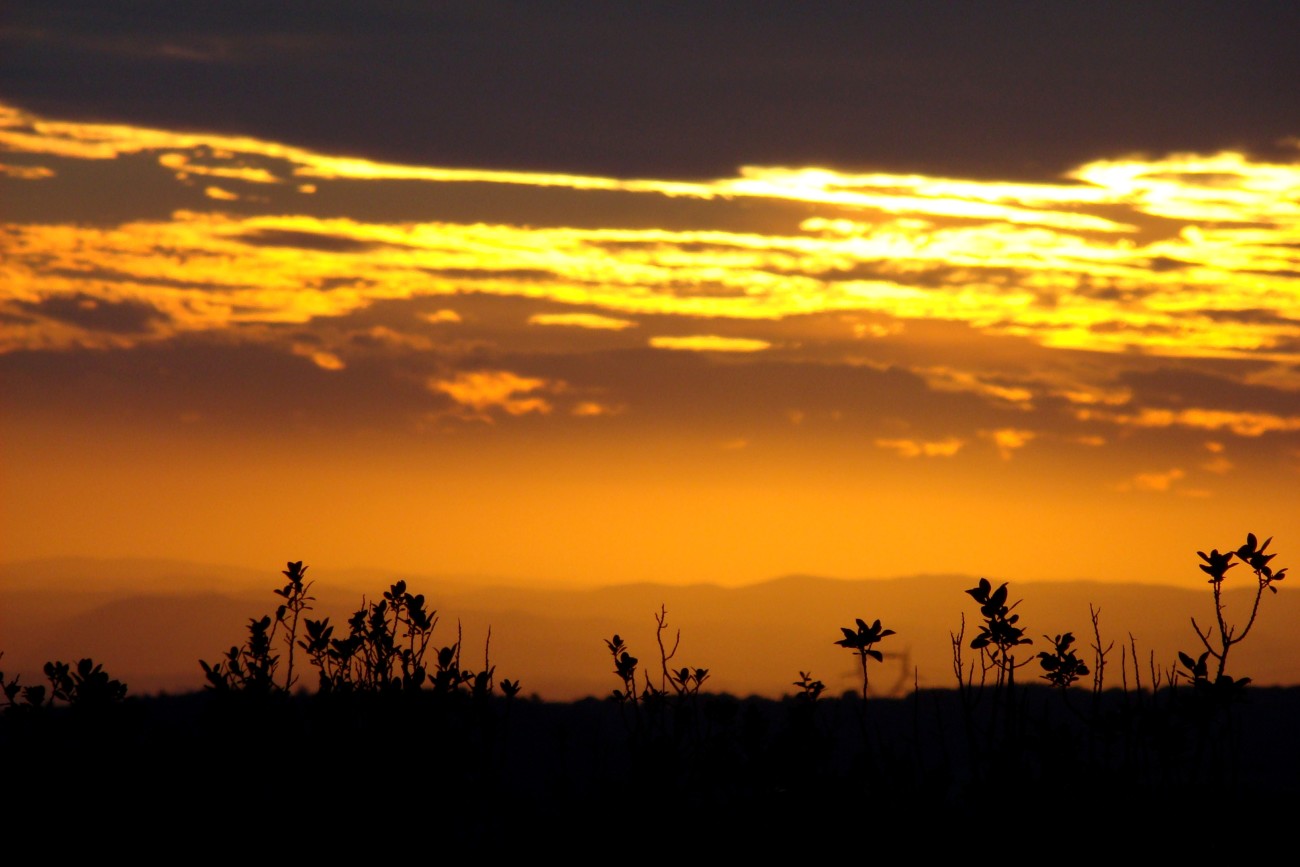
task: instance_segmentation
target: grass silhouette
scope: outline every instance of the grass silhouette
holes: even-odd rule
[[[1215,608],[1210,628],[1191,622],[1204,651],[1143,672],[1135,639],[1120,645],[1120,687],[1107,685],[1115,644],[1103,641],[1099,610],[1092,609],[1092,660],[1086,660],[1073,631],[1057,631],[1036,654],[1008,587],[983,580],[966,592],[979,608],[978,629],[968,638],[965,622],[950,636],[955,689],[914,690],[906,700],[874,698],[867,717],[869,664],[883,660],[878,645],[895,631],[860,618],[834,643],[857,655],[863,687],[832,698],[810,672],[800,670],[795,693],[780,701],[708,693],[709,669],[678,663],[681,632],[670,630],[665,607],[654,614],[659,665],[644,666],[619,634],[603,641],[617,683],[606,698],[559,704],[519,697],[520,682],[495,678],[489,630],[481,668],[465,664],[459,625],[454,641],[435,642],[440,615],[401,581],[359,606],[343,627],[310,617],[314,600],[302,561],[288,562],[274,613],[248,619],[247,637],[213,662],[201,661],[208,688],[200,694],[137,699],[92,660],[45,665],[46,684],[26,685],[1,673],[0,753],[24,779],[80,779],[148,773],[219,811],[249,796],[249,785],[291,779],[296,790],[320,792],[321,809],[394,810],[398,782],[435,812],[471,802],[492,805],[484,815],[456,815],[465,827],[486,831],[503,815],[537,828],[581,813],[598,826],[628,830],[633,814],[747,824],[939,809],[954,817],[1037,790],[1138,807],[1206,787],[1218,802],[1292,796],[1297,761],[1259,753],[1267,742],[1259,733],[1300,721],[1294,690],[1261,690],[1228,668],[1230,651],[1252,632],[1263,600],[1287,575],[1253,534],[1234,551],[1200,553]],[[1239,626],[1228,621],[1222,589],[1237,564],[1246,564],[1258,588],[1249,614]],[[176,757],[184,757],[189,776],[177,776]]]

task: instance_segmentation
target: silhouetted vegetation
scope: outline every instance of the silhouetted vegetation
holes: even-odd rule
[[[275,612],[248,620],[246,640],[202,667],[208,683],[204,694],[136,699],[91,659],[45,665],[46,684],[25,685],[0,673],[5,705],[0,721],[0,754],[26,779],[82,779],[88,774],[146,774],[218,810],[250,797],[249,786],[274,785],[312,793],[327,810],[386,812],[396,806],[393,785],[419,792],[422,808],[457,817],[458,827],[485,830],[505,816],[533,828],[580,814],[599,826],[630,831],[633,815],[740,823],[791,822],[871,811],[947,810],[954,816],[1031,792],[1049,792],[1042,813],[1060,809],[1061,798],[1135,806],[1209,786],[1217,802],[1293,795],[1296,747],[1287,755],[1262,752],[1269,727],[1297,723],[1296,690],[1259,690],[1228,667],[1230,651],[1252,632],[1265,590],[1275,593],[1286,574],[1252,533],[1237,550],[1199,552],[1211,589],[1215,620],[1206,628],[1191,618],[1202,653],[1181,652],[1168,665],[1142,664],[1134,637],[1120,647],[1120,687],[1107,686],[1116,643],[1103,641],[1100,611],[1092,609],[1090,661],[1071,630],[1055,632],[1036,655],[1008,586],[983,579],[967,592],[979,609],[978,632],[968,638],[965,619],[951,637],[954,690],[915,690],[905,699],[869,698],[870,663],[883,661],[879,643],[895,631],[859,618],[834,642],[857,656],[862,689],[831,698],[810,671],[799,671],[793,696],[777,701],[707,693],[710,669],[680,663],[681,633],[670,629],[666,608],[655,613],[658,664],[644,665],[618,633],[603,641],[616,682],[607,697],[562,704],[519,698],[519,681],[495,680],[488,635],[479,669],[462,662],[462,634],[438,646],[439,614],[401,581],[359,606],[343,627],[309,617],[314,600],[302,561],[288,562]],[[1221,595],[1230,569],[1245,563],[1258,588],[1244,622],[1231,623]],[[304,667],[315,672],[313,690],[299,682]]]

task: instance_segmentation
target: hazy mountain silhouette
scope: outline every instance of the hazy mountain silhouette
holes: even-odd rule
[[[524,691],[557,700],[607,694],[615,684],[602,642],[617,632],[643,661],[643,670],[657,674],[654,613],[665,604],[671,632],[681,629],[681,644],[673,664],[708,667],[712,691],[775,696],[791,693],[799,671],[812,671],[834,695],[855,688],[854,661],[833,643],[856,617],[881,620],[897,633],[879,645],[887,656],[871,683],[882,692],[952,684],[950,632],[975,619],[977,610],[963,591],[976,583],[977,576],[921,575],[885,580],[843,580],[794,575],[740,588],[635,584],[587,590],[524,588],[463,578],[435,578],[357,570],[320,576],[313,588],[317,617],[327,615],[340,625],[365,593],[372,596],[399,576],[439,611],[438,641],[451,644],[461,621],[466,659],[479,662],[491,626],[491,657],[501,676],[522,680]],[[6,671],[24,673],[24,682],[38,682],[43,661],[91,656],[136,693],[198,690],[204,685],[198,658],[212,658],[243,640],[248,619],[274,611],[277,573],[165,561],[61,559],[12,564],[0,568],[0,644]],[[1178,650],[1199,651],[1188,618],[1212,618],[1210,596],[1194,575],[1186,588],[1094,582],[1013,582],[1010,587],[1035,652],[1048,647],[1042,636],[1072,631],[1091,663],[1089,603],[1100,608],[1103,640],[1116,643],[1108,658],[1107,685],[1120,686],[1121,644],[1129,655],[1129,634],[1136,639],[1143,683],[1149,685],[1150,653],[1161,671],[1173,665]],[[1233,654],[1232,668],[1261,685],[1300,685],[1300,637],[1288,627],[1300,617],[1300,596],[1283,590],[1265,601],[1250,641]],[[1247,589],[1226,592],[1229,615],[1248,612]]]

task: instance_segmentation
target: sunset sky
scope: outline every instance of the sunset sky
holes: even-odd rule
[[[1273,537],[1283,566],[1300,560],[1300,6],[1285,4],[691,4],[340,2],[40,2],[6,2],[0,27],[0,558],[161,557],[268,569],[303,558],[321,573],[354,566],[573,585],[642,582],[744,584],[793,572],[852,578],[955,571],[1017,581],[1076,578],[1198,584],[1195,550],[1238,546],[1248,531]]]

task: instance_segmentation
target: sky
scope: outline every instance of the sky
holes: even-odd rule
[[[1196,550],[1237,547],[1248,532],[1274,537],[1284,566],[1300,534],[1300,8],[1285,3],[647,4],[370,2],[7,2],[0,28],[0,558],[158,557],[277,570],[289,558],[327,570],[366,567],[577,586],[638,582],[744,584],[795,572],[845,578],[956,572],[1008,580],[1073,579],[1198,584]]]

